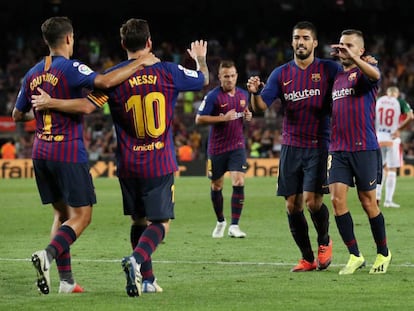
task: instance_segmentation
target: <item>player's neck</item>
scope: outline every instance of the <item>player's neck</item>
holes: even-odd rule
[[[351,70],[357,67],[357,66],[356,64],[344,65],[343,63],[343,70],[346,72]]]
[[[222,85],[221,87],[223,91],[224,92],[232,96],[236,93],[236,89],[235,87],[231,88],[224,88]]]
[[[134,51],[136,52],[127,51],[127,54],[128,60],[134,59],[138,59],[140,56],[144,56],[148,54],[151,51],[148,49],[141,49],[143,50]]]
[[[69,53],[63,49],[50,49],[50,56],[61,56],[66,58],[69,59],[70,57]]]
[[[314,59],[315,59],[314,56],[309,56],[308,58],[304,59],[300,59],[296,57],[294,59],[295,62],[298,67],[302,69],[306,69],[309,65],[313,63]]]

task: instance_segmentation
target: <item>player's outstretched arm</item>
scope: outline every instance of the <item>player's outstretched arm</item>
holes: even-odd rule
[[[52,98],[49,94],[39,87],[37,89],[40,95],[32,95],[32,99],[33,109],[38,111],[45,110],[49,109],[56,110],[68,113],[79,113],[88,114],[96,110],[98,108],[91,102],[87,98],[66,99],[62,99]]]
[[[198,70],[202,72],[204,76],[204,85],[208,85],[209,83],[209,71],[207,65],[206,59],[207,51],[207,41],[201,40],[196,40],[190,44],[190,49],[187,49],[188,54],[189,52],[190,57],[194,59],[196,63],[197,69]]]
[[[133,61],[127,65],[114,70],[109,72],[105,74],[98,74],[95,79],[94,82],[95,87],[103,89],[109,88],[115,86],[119,84],[128,78],[137,71],[141,69],[145,66],[149,66],[161,61],[152,53],[148,53],[148,54],[140,57]]]

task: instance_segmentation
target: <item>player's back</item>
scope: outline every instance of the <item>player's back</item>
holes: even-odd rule
[[[96,73],[92,71],[89,67],[77,61],[67,59],[61,56],[47,56],[30,70],[25,76],[17,101],[16,106],[20,111],[27,112],[32,108],[31,101],[31,96],[37,93],[37,87],[41,88],[55,98],[66,99],[82,97],[84,88],[92,88]],[[42,159],[66,162],[87,162],[88,158],[83,142],[83,119],[82,115],[76,114],[69,114],[53,110],[34,111],[36,122],[35,140],[32,157],[35,159]]]
[[[118,172],[119,176],[127,177],[131,176],[148,177],[161,176],[178,170],[173,137],[173,124],[174,110],[179,92],[201,90],[204,84],[204,77],[199,72],[187,69],[177,64],[166,62],[160,62],[150,66],[144,67],[118,86],[108,91],[109,104],[117,135],[118,145]],[[119,66],[125,66],[129,61],[120,64]]]

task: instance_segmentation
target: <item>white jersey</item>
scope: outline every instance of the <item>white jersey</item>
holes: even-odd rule
[[[396,132],[399,126],[401,113],[401,106],[399,101],[395,97],[387,96],[382,96],[377,99],[376,104],[376,131],[378,142],[392,141],[392,133]]]

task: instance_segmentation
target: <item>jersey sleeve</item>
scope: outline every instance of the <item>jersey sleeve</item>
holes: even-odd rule
[[[27,91],[27,80],[26,75],[24,79],[21,81],[23,81],[20,89],[18,94],[15,106],[17,110],[24,113],[28,112],[31,110],[32,106],[31,102],[31,98],[29,98],[29,94]]]
[[[279,84],[280,66],[272,71],[262,91],[261,92],[261,97],[268,107],[272,105],[272,103],[279,97],[280,89]]]
[[[204,85],[204,79],[205,81],[204,75],[201,71],[197,71],[183,67],[182,65],[178,65],[173,63],[166,63],[167,68],[169,69],[174,79],[175,86],[178,92],[186,91],[198,91],[202,89]]]
[[[398,99],[398,100],[400,104],[401,109],[401,113],[404,114],[406,114],[412,110],[411,107],[408,102],[401,98]]]
[[[202,115],[211,115],[213,111],[214,107],[215,97],[213,91],[213,90],[209,92],[208,92],[202,101],[197,112],[197,114]]]
[[[87,95],[87,99],[93,104],[97,107],[101,109],[108,101],[109,97],[102,91],[97,89]]]
[[[68,63],[68,67],[66,72],[67,80],[75,84],[75,87],[81,87],[86,88],[92,90],[94,87],[94,81],[98,73],[94,71],[87,65],[76,60],[71,61],[73,62]]]

